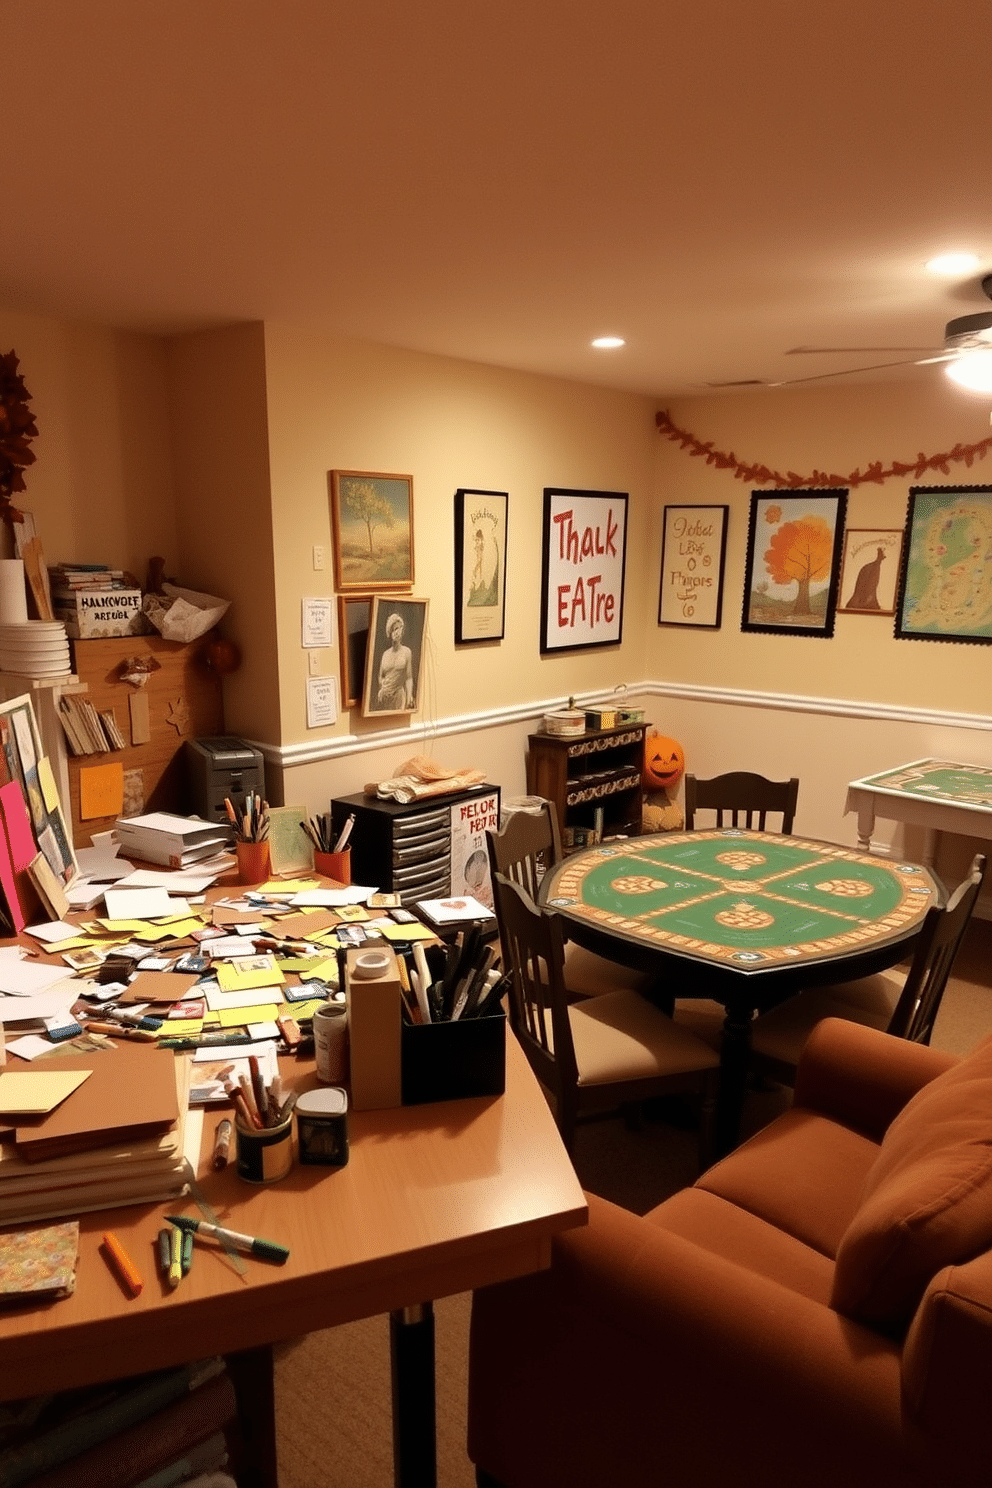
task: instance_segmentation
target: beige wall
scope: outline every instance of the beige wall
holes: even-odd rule
[[[27,488],[19,500],[33,515],[47,561],[105,562],[129,569],[144,583],[149,556],[162,555],[174,561],[178,555],[164,344],[157,339],[0,308],[0,352],[16,351],[39,431],[31,447],[37,459],[25,474]]]

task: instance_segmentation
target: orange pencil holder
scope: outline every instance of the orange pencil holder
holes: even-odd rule
[[[351,850],[349,846],[340,852],[325,852],[315,851],[313,857],[314,871],[322,875],[331,878],[344,885],[351,885],[351,873],[350,860]]]
[[[254,885],[264,882],[270,875],[270,845],[267,839],[259,842],[244,842],[240,841],[236,843],[236,853],[239,883],[246,885]]]

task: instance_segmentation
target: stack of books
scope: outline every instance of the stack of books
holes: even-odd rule
[[[24,1224],[120,1206],[173,1200],[183,1193],[187,1179],[187,1146],[199,1145],[203,1115],[188,1110],[192,1068],[188,1057],[135,1045],[89,1055],[59,1058],[59,1070],[89,1070],[88,1078],[65,1100],[44,1117],[14,1119],[14,1142],[0,1144],[0,1225]]]
[[[67,634],[75,638],[105,637],[144,633],[149,627],[142,610],[142,590],[125,571],[97,565],[59,564],[48,569],[55,618],[65,624]]]
[[[125,749],[126,741],[118,726],[112,708],[99,713],[87,698],[79,694],[64,694],[59,701],[59,717],[71,752],[74,756]]]
[[[161,812],[128,818],[117,818],[115,830],[122,855],[173,868],[183,868],[213,856],[230,845],[232,834],[230,825]]]

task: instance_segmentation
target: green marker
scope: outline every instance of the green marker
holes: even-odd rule
[[[198,1234],[215,1236],[222,1244],[229,1245],[242,1252],[283,1265],[289,1257],[289,1249],[277,1243],[236,1232],[206,1221],[184,1216],[165,1215],[167,1221],[182,1230]]]

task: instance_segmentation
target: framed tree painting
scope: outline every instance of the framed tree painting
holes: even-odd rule
[[[992,642],[992,486],[966,486],[962,487],[913,487],[909,493],[906,532],[896,604],[895,634],[896,638],[952,641],[985,644]]]
[[[658,624],[719,629],[721,624],[724,565],[728,506],[665,506],[664,510]]]
[[[413,510],[412,476],[335,470],[330,472],[335,587],[339,593],[349,591],[371,591],[412,587],[414,575]]]
[[[541,652],[545,653],[619,644],[622,638],[625,570],[627,495],[623,493],[547,488],[544,492],[541,619]]]
[[[372,600],[362,711],[367,717],[412,713],[419,707],[429,600],[400,595],[375,595]]]
[[[841,546],[847,495],[846,489],[813,489],[795,494],[752,492],[748,536],[741,630],[820,637],[833,636],[840,570]]]
[[[455,641],[459,644],[500,639],[504,636],[505,618],[506,547],[508,504],[508,493],[460,489],[455,493]]]
[[[844,537],[838,609],[839,613],[893,615],[903,535],[899,529],[846,529]]]

